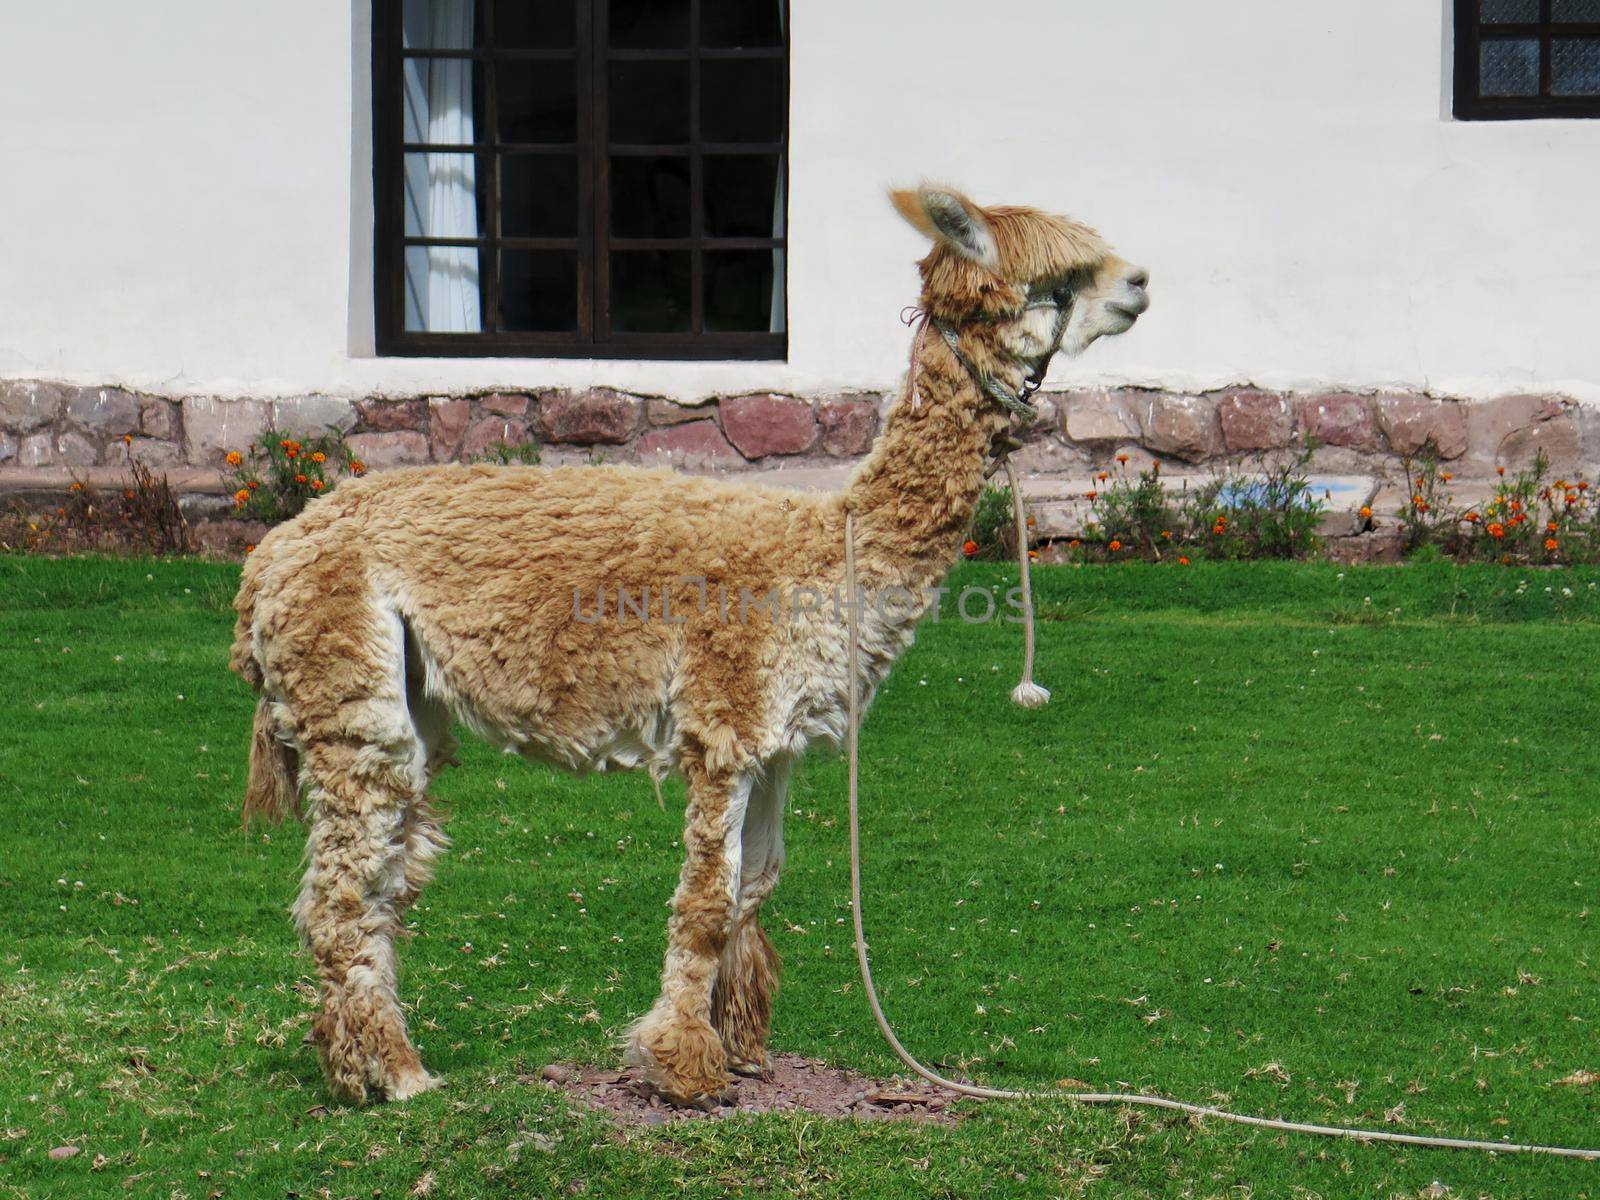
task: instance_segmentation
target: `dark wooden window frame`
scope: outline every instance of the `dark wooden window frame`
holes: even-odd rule
[[[489,172],[497,171],[500,151],[571,151],[574,147],[516,146],[498,141],[494,71],[496,61],[577,60],[579,226],[576,238],[500,238],[499,179],[491,177],[483,187],[484,228],[476,238],[417,238],[404,236],[404,153],[422,147],[403,142],[402,0],[373,0],[373,168],[376,349],[380,356],[565,357],[606,359],[783,360],[788,356],[787,324],[781,332],[704,332],[703,250],[772,250],[784,252],[784,288],[788,279],[788,29],[778,47],[722,49],[700,47],[700,0],[691,0],[687,50],[611,50],[607,43],[608,0],[577,0],[577,44],[574,50],[495,50],[493,0],[476,0],[484,41],[472,50],[430,50],[414,57],[471,59],[480,65],[488,136],[470,145],[428,148],[477,153]],[[690,142],[671,146],[609,146],[599,138],[607,127],[606,92],[609,61],[667,60],[690,62]],[[779,142],[719,144],[700,139],[701,60],[775,58],[784,64],[782,105],[785,116]],[[609,235],[609,160],[612,155],[683,154],[691,163],[690,234],[679,238],[620,238]],[[621,333],[609,331],[610,251],[617,250],[689,250],[692,267],[689,333]],[[571,332],[507,332],[491,328],[499,314],[497,250],[502,247],[542,250],[574,249],[578,256],[578,330]],[[405,330],[404,251],[415,245],[477,246],[486,331],[478,333],[438,333]],[[704,230],[703,176],[705,154],[778,155],[783,166],[784,237],[711,237]]]
[[[1539,0],[1540,20],[1530,23],[1486,23],[1481,20],[1479,0],[1455,0],[1454,21],[1454,69],[1453,114],[1460,120],[1502,120],[1600,117],[1600,97],[1551,95],[1552,40],[1567,37],[1600,37],[1600,23],[1556,23],[1552,17],[1553,0]],[[1538,38],[1540,46],[1540,92],[1539,96],[1501,97],[1480,95],[1480,47],[1485,41]]]

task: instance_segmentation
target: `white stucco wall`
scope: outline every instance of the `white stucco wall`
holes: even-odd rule
[[[914,10],[888,0],[799,0],[793,5],[790,362],[731,364],[373,358],[371,348],[365,13],[329,0],[56,1],[6,7],[0,53],[0,376],[122,383],[169,393],[409,392],[597,383],[684,397],[757,388],[801,391],[890,385],[903,367],[907,336],[896,315],[914,296],[918,238],[889,212],[882,186],[930,175],[965,185],[979,200],[1032,203],[1080,214],[1153,273],[1154,307],[1133,333],[1053,372],[1058,384],[1127,383],[1187,389],[1247,382],[1276,387],[1407,386],[1472,397],[1541,388],[1600,402],[1600,120],[1457,124],[1448,119],[1446,0],[1153,0],[1112,5],[1076,0],[1013,0],[991,5],[924,0]]]

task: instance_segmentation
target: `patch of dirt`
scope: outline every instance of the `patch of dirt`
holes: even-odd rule
[[[665,1103],[641,1081],[638,1071],[589,1068],[557,1063],[546,1066],[536,1078],[549,1089],[563,1092],[576,1103],[604,1112],[622,1124],[654,1126],[683,1121],[724,1119],[744,1113],[799,1112],[829,1117],[863,1120],[904,1120],[951,1125],[958,1119],[947,1107],[958,1097],[920,1081],[874,1079],[791,1054],[776,1054],[770,1079],[738,1078],[724,1094],[723,1102],[707,1111],[697,1108],[680,1108]]]

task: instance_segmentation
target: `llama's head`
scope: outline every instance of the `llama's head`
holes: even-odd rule
[[[1100,337],[1125,333],[1148,307],[1148,272],[1116,256],[1094,230],[1069,218],[1019,206],[982,207],[952,189],[926,185],[916,190],[892,190],[891,201],[904,218],[933,241],[933,248],[919,264],[923,285],[921,306],[938,322],[955,327],[981,326],[993,331],[988,348],[1030,374],[1041,370],[1056,351],[1075,356]]]

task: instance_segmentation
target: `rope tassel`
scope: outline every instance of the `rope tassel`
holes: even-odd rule
[[[1011,693],[1011,699],[1018,706],[1029,709],[1041,708],[1049,702],[1051,695],[1049,690],[1033,680],[1036,641],[1034,604],[1032,595],[1026,513],[1017,473],[1008,454],[1003,461],[1012,498],[1023,608],[1024,656],[1021,680]]]

